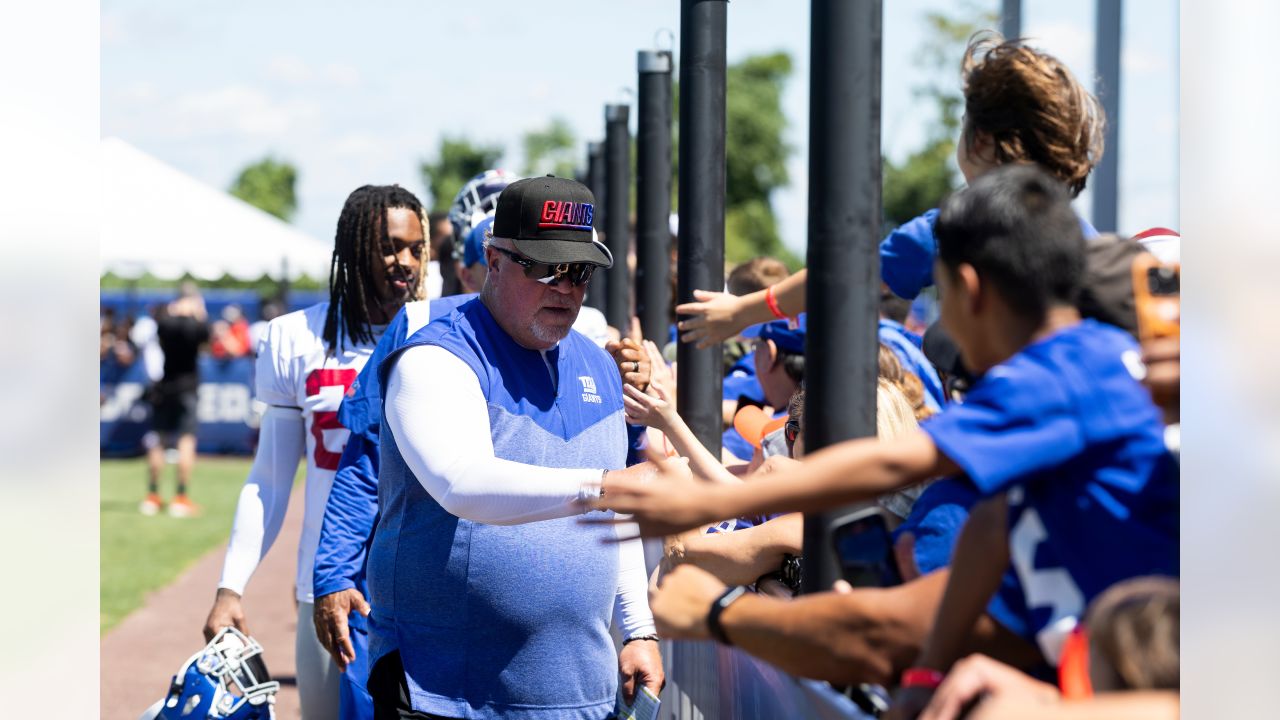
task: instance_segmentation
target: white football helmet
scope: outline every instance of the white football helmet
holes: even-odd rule
[[[478,174],[470,179],[459,191],[450,207],[448,215],[454,231],[455,257],[459,259],[463,257],[465,241],[471,229],[488,215],[495,211],[498,197],[502,190],[521,177],[503,169],[490,169]]]
[[[204,647],[185,662],[173,678],[167,696],[147,710],[139,720],[274,720],[275,695],[280,683],[271,680],[261,656],[263,650],[258,642],[231,626],[222,630]]]

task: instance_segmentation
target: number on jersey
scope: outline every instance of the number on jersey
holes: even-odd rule
[[[324,430],[342,430],[343,426],[338,421],[336,411],[317,411],[312,413],[311,432],[315,441],[314,461],[317,468],[334,471],[338,468],[341,455],[341,448],[336,452],[329,450],[324,443]],[[344,369],[315,369],[307,376],[305,389],[308,397],[319,394],[323,387],[340,387],[340,394],[344,394],[357,377],[357,370],[350,368]]]

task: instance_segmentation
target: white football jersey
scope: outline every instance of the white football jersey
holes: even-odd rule
[[[375,343],[355,345],[345,338],[339,350],[331,355],[327,353],[322,337],[329,302],[324,302],[278,317],[270,322],[257,357],[255,382],[257,399],[268,405],[300,408],[305,426],[306,465],[303,528],[298,550],[297,599],[303,602],[313,602],[312,582],[314,561],[327,500],[349,433],[337,420],[337,412],[346,392],[372,353]]]

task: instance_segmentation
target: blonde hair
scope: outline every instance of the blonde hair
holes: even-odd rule
[[[878,358],[879,377],[893,384],[901,391],[912,410],[915,421],[922,421],[936,413],[925,403],[925,389],[923,383],[915,373],[906,370],[902,365],[896,354],[886,345],[880,342]]]
[[[877,436],[881,440],[889,440],[901,437],[920,426],[915,416],[915,412],[906,396],[898,385],[884,378],[878,378],[877,384],[876,407]]]
[[[899,385],[881,376],[877,382],[876,407],[877,436],[881,442],[903,437],[919,427],[913,407]],[[875,498],[878,504],[904,520],[909,515],[914,503],[929,483],[923,482]]]

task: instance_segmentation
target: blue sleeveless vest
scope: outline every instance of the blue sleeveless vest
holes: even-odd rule
[[[369,559],[371,659],[399,650],[414,710],[466,718],[605,718],[613,708],[617,679],[617,658],[608,630],[617,587],[618,548],[602,542],[613,529],[579,524],[577,516],[512,526],[492,526],[451,516],[427,493],[403,461],[392,433],[383,425],[379,493],[380,518]],[[545,354],[519,346],[500,328],[482,301],[474,300],[421,329],[379,368],[383,383],[404,348],[433,344],[454,353],[475,372],[487,401],[495,455],[500,458],[543,467],[620,469],[624,467],[627,445],[620,377],[609,355],[575,331]],[[555,384],[548,363],[555,368]]]

